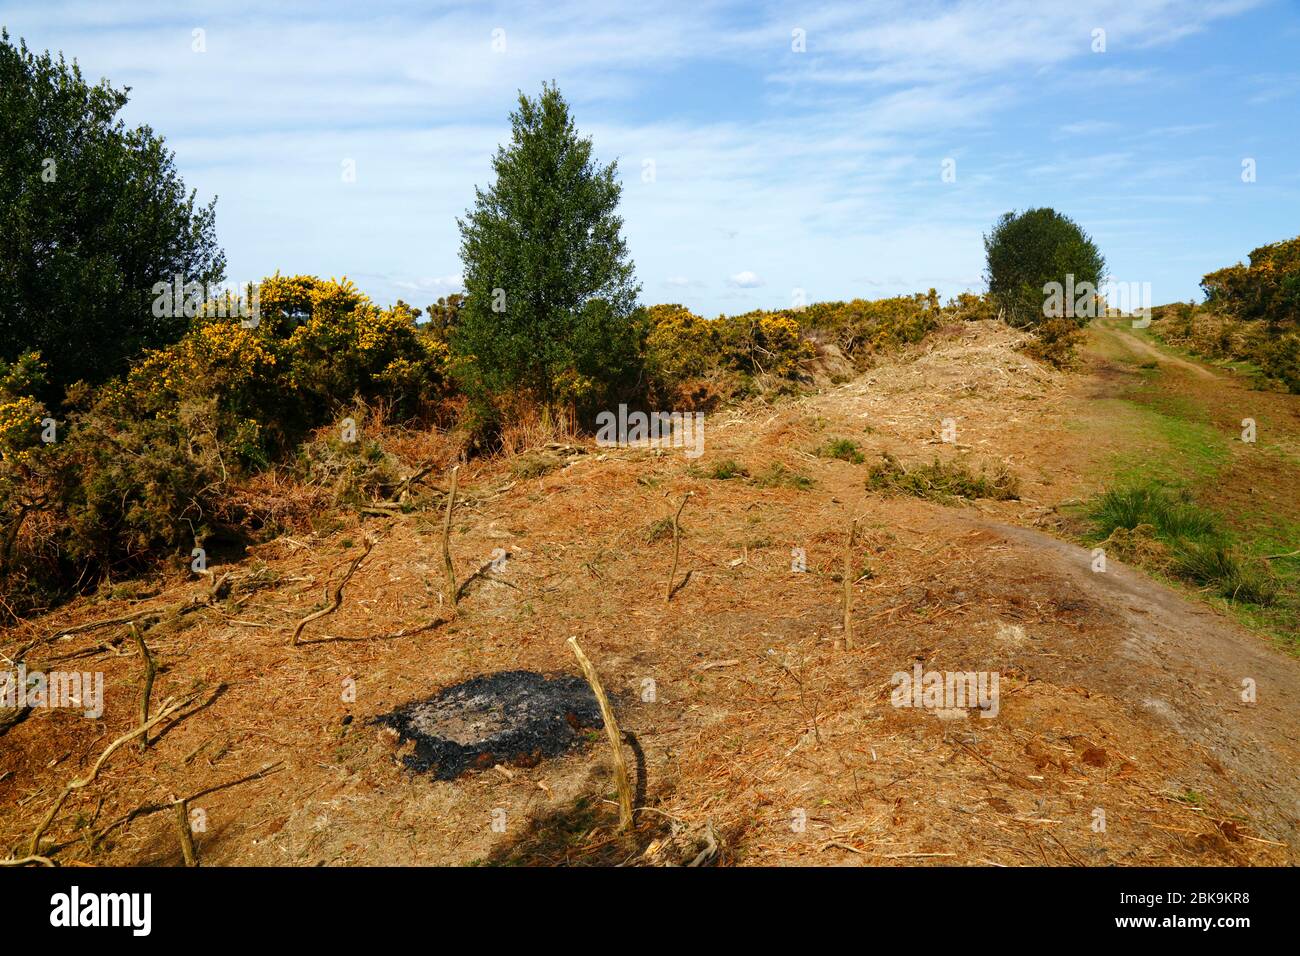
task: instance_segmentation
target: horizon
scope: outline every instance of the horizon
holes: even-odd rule
[[[624,231],[645,304],[676,302],[707,316],[791,307],[799,289],[808,303],[937,291],[944,297],[984,289],[982,238],[1002,212],[1049,205],[1078,222],[1098,242],[1114,281],[1151,284],[1153,303],[1199,299],[1201,275],[1245,259],[1251,249],[1294,235],[1300,173],[1294,162],[1300,72],[1293,69],[1300,10],[1278,0],[1106,1],[1045,10],[1028,3],[832,4],[790,14],[770,5],[691,4],[648,17],[636,10],[577,14],[580,6],[481,7],[385,3],[358,12],[334,4],[265,12],[246,2],[218,10],[147,3],[111,18],[88,3],[19,3],[4,15],[10,38],[76,61],[88,79],[132,88],[123,119],[164,135],[183,179],[203,203],[217,194],[217,232],[232,283],[275,274],[349,278],[376,302],[423,306],[460,289],[457,220],[492,179],[490,164],[520,92],[533,96],[555,79],[600,162],[619,161]]]

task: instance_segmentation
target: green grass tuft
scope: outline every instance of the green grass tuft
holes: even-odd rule
[[[862,464],[865,459],[857,443],[849,438],[831,439],[815,450],[815,454],[819,457],[839,459],[854,464]]]
[[[687,472],[693,477],[702,477],[717,480],[727,480],[749,477],[749,469],[731,459],[726,459],[714,464],[711,469],[705,470],[692,467]]]
[[[1154,526],[1160,538],[1170,541],[1174,539],[1189,539],[1200,540],[1220,534],[1217,520],[1213,514],[1199,507],[1184,494],[1172,494],[1154,483],[1139,483],[1104,491],[1093,502],[1088,513],[1101,537],[1107,537],[1117,528],[1132,530],[1143,524]]]
[[[1171,491],[1153,481],[1104,490],[1091,503],[1086,512],[1098,539],[1110,539],[1117,530],[1132,531],[1143,527],[1153,529],[1155,538],[1168,548],[1169,558],[1164,569],[1181,579],[1211,590],[1229,601],[1268,606],[1278,599],[1279,585],[1272,571],[1260,561],[1244,557],[1236,549],[1214,513],[1200,506],[1184,491]]]
[[[756,477],[755,481],[758,486],[766,488],[777,487],[787,487],[802,491],[806,491],[813,487],[813,481],[809,477],[798,472],[793,471],[781,463],[773,463],[767,470]]]

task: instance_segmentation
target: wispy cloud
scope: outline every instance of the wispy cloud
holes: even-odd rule
[[[626,234],[649,298],[665,289],[706,313],[737,303],[786,305],[790,288],[805,288],[812,299],[938,287],[950,294],[979,281],[982,231],[1005,209],[1051,203],[1082,220],[1142,222],[1141,208],[1150,208],[1150,230],[1117,230],[1111,260],[1144,255],[1153,235],[1192,234],[1166,213],[1200,195],[1254,202],[1270,185],[1242,194],[1233,154],[1294,155],[1294,138],[1279,121],[1297,86],[1285,55],[1262,56],[1259,44],[1205,44],[1195,66],[1220,69],[1256,112],[1260,135],[1232,132],[1238,118],[1226,103],[1207,116],[1203,94],[1186,81],[1185,46],[1243,16],[1276,24],[1287,10],[1260,0],[1084,0],[1066,5],[1029,0],[838,0],[794,12],[782,3],[703,0],[651,7],[558,0],[545,4],[376,2],[372,3],[137,3],[124,11],[99,3],[16,2],[5,9],[9,32],[76,58],[89,75],[133,87],[127,118],[165,133],[188,183],[218,200],[218,229],[236,278],[276,271],[350,275],[380,299],[434,297],[456,290],[460,268],[455,221],[490,178],[490,155],[509,132],[506,117],[518,93],[555,78],[602,159],[620,161]],[[943,159],[956,158],[956,180],[940,179]],[[341,177],[344,161],[355,164],[355,183]],[[1105,30],[1105,52],[1096,52],[1095,30]],[[805,51],[795,50],[794,30],[804,30]],[[640,176],[646,160],[654,160],[651,182]],[[206,52],[193,52],[198,29]]]

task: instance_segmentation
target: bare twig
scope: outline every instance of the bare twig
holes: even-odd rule
[[[136,819],[173,808],[176,801],[140,805],[112,822],[93,835],[91,842],[92,848],[109,833],[121,826]],[[188,805],[203,797],[219,791],[257,780],[283,769],[283,761],[278,761],[264,767],[253,773],[237,779],[220,783],[184,797],[184,802]]]
[[[673,517],[673,560],[666,591],[666,602],[670,602],[674,591],[674,582],[678,566],[680,543],[680,536],[679,519],[686,503],[694,492],[687,492]]]
[[[86,776],[75,779],[66,785],[48,812],[35,829],[30,842],[29,855],[35,856],[39,855],[41,838],[73,791],[87,786],[95,780],[101,768],[111,755],[122,746],[174,714],[192,701],[193,696],[180,701],[167,700],[157,714],[150,719],[110,743],[95,762]]]

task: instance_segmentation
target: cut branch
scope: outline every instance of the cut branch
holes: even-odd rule
[[[455,570],[450,551],[449,541],[452,517],[455,504],[457,491],[459,466],[454,466],[450,473],[450,488],[447,499],[442,538],[442,546],[446,578],[446,598],[454,612],[457,603],[458,591],[456,583]]]
[[[620,816],[620,829],[625,831],[631,828],[633,821],[632,793],[625,758],[622,751],[622,737],[612,708],[594,666],[579,646],[574,636],[567,641],[597,699],[615,764],[615,780],[619,798]]]
[[[852,623],[852,587],[854,579],[852,568],[852,555],[856,537],[857,518],[851,521],[849,533],[845,548],[843,560],[843,583],[844,589],[843,600],[844,604],[843,613],[844,649],[851,650],[853,646]]]
[[[109,757],[121,747],[138,736],[145,734],[154,726],[160,723],[190,703],[194,697],[190,697],[178,702],[168,699],[154,717],[113,741],[100,755],[87,775],[73,780],[66,785],[48,812],[35,829],[30,842],[29,855],[38,857],[42,837],[70,795],[76,790],[86,787],[95,780],[100,770]]]
[[[183,859],[187,867],[197,867],[198,865],[192,830],[189,819],[188,801],[183,798],[173,801],[173,807],[174,817],[182,850]]]
[[[151,694],[157,670],[156,664],[146,645],[141,633],[135,623],[130,623],[129,629],[139,648],[144,666],[144,673],[142,677],[142,683],[140,705],[140,722],[143,726],[148,723]],[[141,751],[149,746],[148,732],[141,734],[140,747]]]

